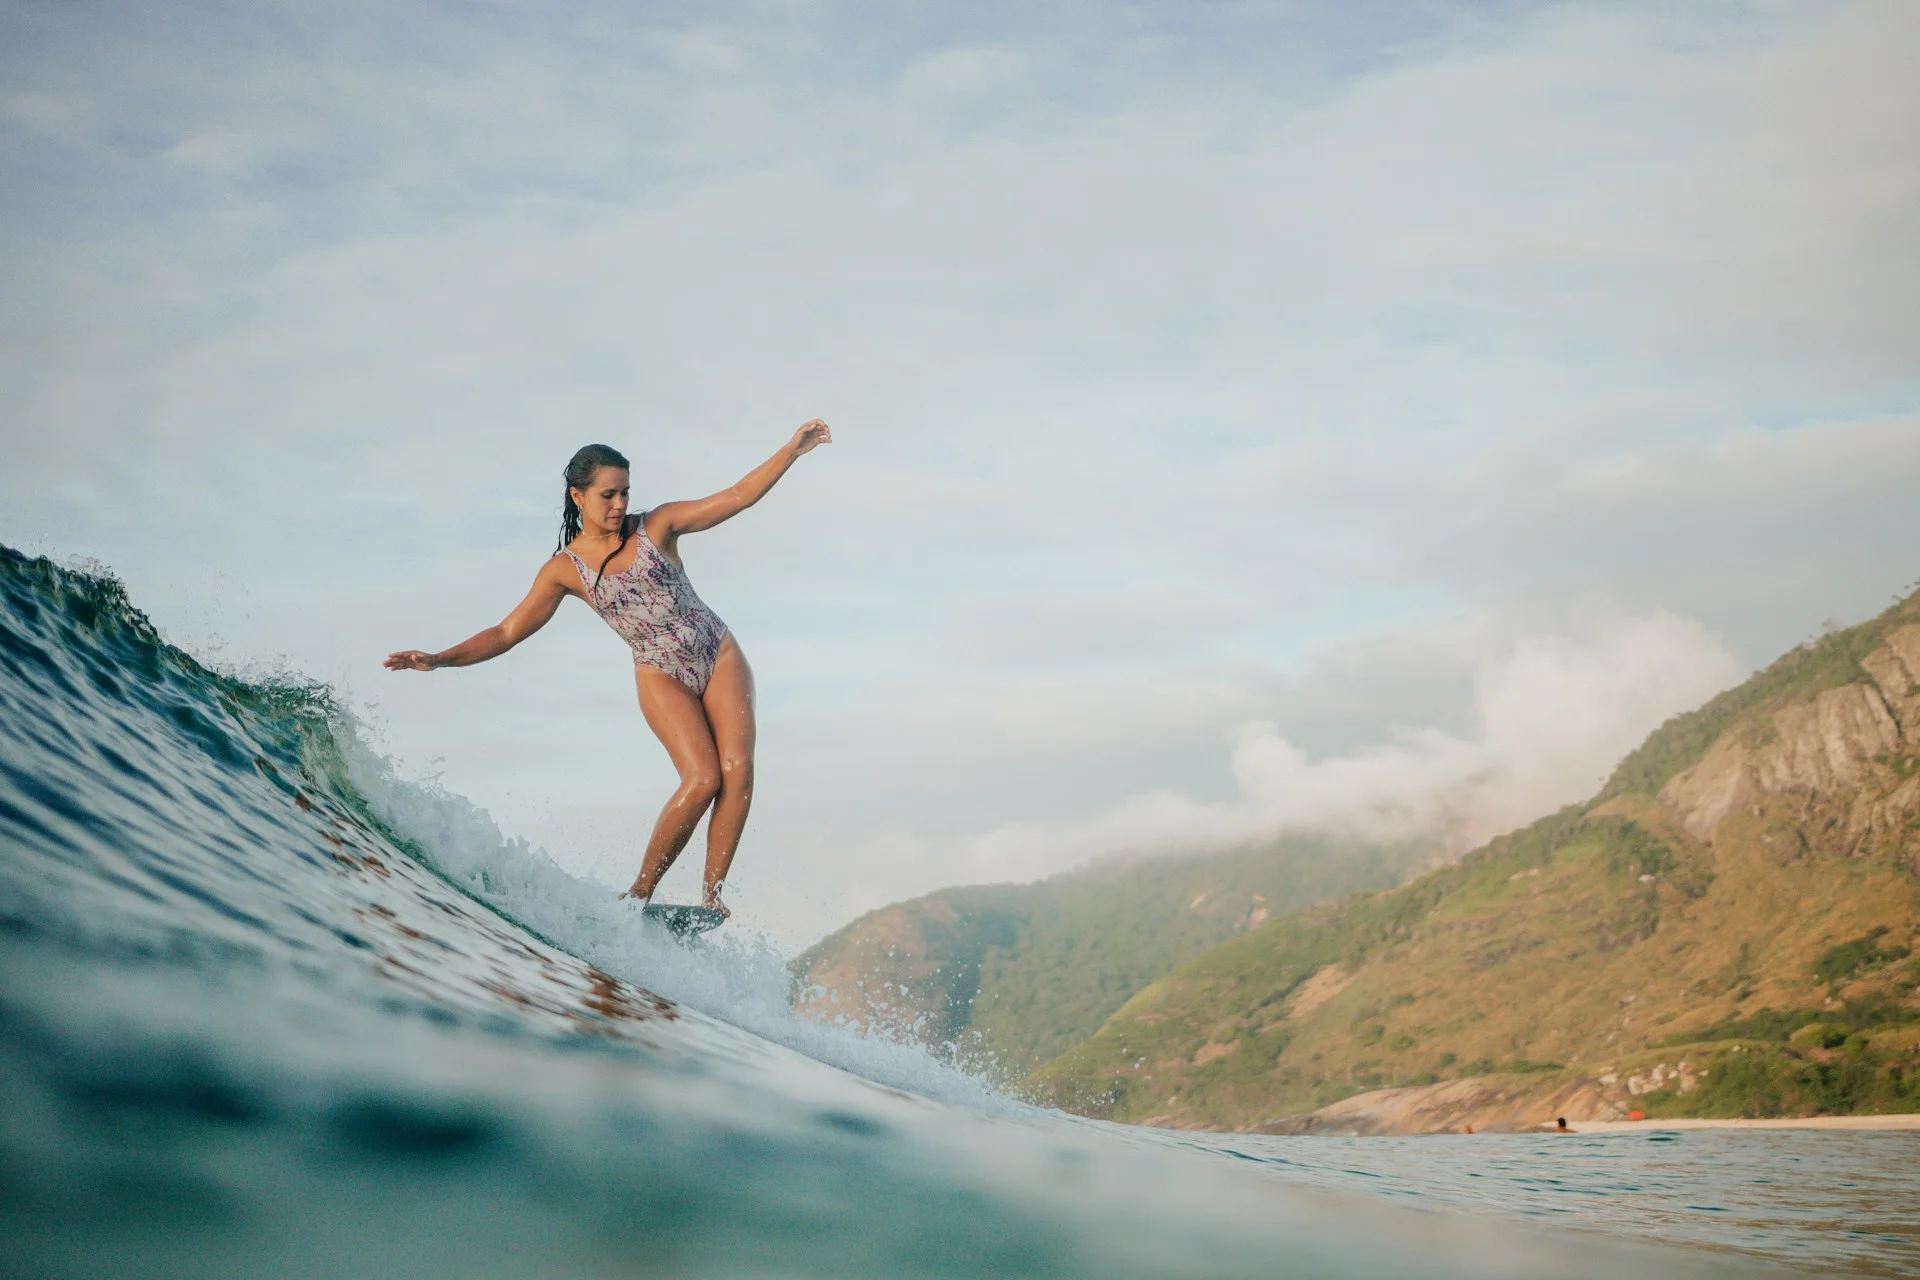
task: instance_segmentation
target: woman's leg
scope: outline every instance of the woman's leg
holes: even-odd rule
[[[724,636],[703,701],[719,763],[721,784],[709,824],[703,900],[707,905],[727,909],[719,901],[719,891],[730,869],[752,803],[756,733],[753,675],[749,666],[731,633]]]
[[[680,784],[659,815],[647,845],[642,868],[626,895],[647,900],[686,844],[696,825],[722,787],[721,762],[702,702],[671,675],[640,664],[635,669],[640,705],[647,723],[664,746],[680,778]]]

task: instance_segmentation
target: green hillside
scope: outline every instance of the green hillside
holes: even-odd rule
[[[796,1003],[813,1016],[876,1025],[955,1051],[971,1063],[1013,1080],[1089,1036],[1136,991],[1187,959],[1274,916],[1317,901],[1398,883],[1431,856],[1424,847],[1363,845],[1320,838],[1302,838],[1226,853],[1098,864],[1033,884],[956,887],[870,913],[818,943],[796,961]]]
[[[1031,1076],[1027,1086],[1041,1098],[1088,1114],[1176,1127],[1289,1128],[1288,1118],[1370,1090],[1423,1085],[1439,1101],[1468,1094],[1445,1083],[1499,1075],[1507,1092],[1579,1100],[1594,1114],[1785,1114],[1824,1110],[1920,1109],[1920,731],[1920,596],[1868,623],[1804,647],[1699,710],[1671,721],[1624,761],[1598,797],[1508,835],[1403,887],[1296,912],[1192,959],[1133,997],[1092,1036]]]

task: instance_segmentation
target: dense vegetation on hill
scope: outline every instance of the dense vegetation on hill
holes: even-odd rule
[[[1138,993],[1092,1036],[1028,1078],[1036,1096],[1090,1114],[1179,1126],[1239,1128],[1265,1126],[1368,1090],[1496,1076],[1547,1096],[1585,1098],[1598,1113],[1773,1114],[1920,1107],[1920,809],[1920,596],[1861,626],[1804,646],[1743,685],[1663,727],[1625,761],[1596,799],[1533,823],[1399,889],[1310,908],[1223,943]]]
[[[1368,845],[1305,837],[1232,852],[1101,863],[1032,884],[955,887],[870,913],[820,942],[796,961],[796,1000],[815,1016],[876,1024],[953,1051],[1004,1078],[1015,1079],[1090,1036],[1133,993],[1187,959],[1274,916],[1330,897],[1397,884],[1431,856],[1425,847]]]

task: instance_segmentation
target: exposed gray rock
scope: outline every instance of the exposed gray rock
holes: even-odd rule
[[[1883,770],[1884,762],[1906,744],[1920,739],[1920,625],[1899,629],[1861,663],[1871,678],[1823,691],[1808,701],[1784,707],[1722,736],[1695,766],[1675,776],[1662,790],[1659,798],[1679,816],[1688,833],[1709,842],[1722,822],[1765,796],[1792,793],[1826,795],[1845,790],[1860,794],[1847,823],[1855,831],[1875,830],[1920,805],[1920,787]]]

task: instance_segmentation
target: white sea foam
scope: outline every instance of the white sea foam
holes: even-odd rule
[[[351,723],[342,721],[333,728],[348,767],[348,781],[389,825],[421,846],[435,869],[473,896],[571,954],[623,979],[816,1060],[881,1084],[968,1108],[1002,1115],[1032,1111],[979,1079],[938,1060],[925,1047],[798,1017],[791,1008],[788,959],[764,937],[743,930],[738,922],[691,945],[672,939],[663,928],[643,919],[638,904],[620,901],[607,887],[569,874],[542,850],[502,834],[486,812],[436,784],[402,779],[394,762],[367,747]]]

